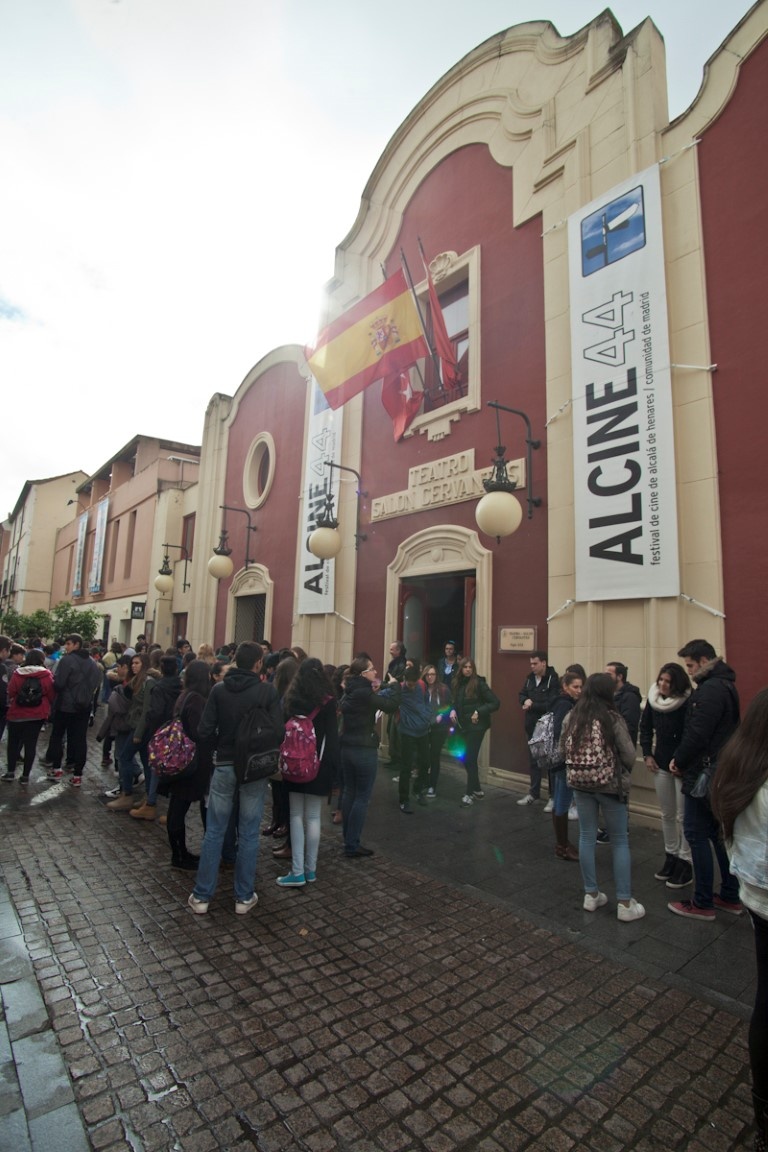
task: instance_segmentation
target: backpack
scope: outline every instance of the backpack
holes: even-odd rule
[[[37,708],[43,703],[43,693],[41,677],[29,675],[24,678],[20,688],[16,696],[16,705],[23,708]]]
[[[554,713],[550,711],[537,720],[533,733],[528,743],[532,759],[539,768],[549,770],[562,767],[564,759],[554,742]]]
[[[618,782],[619,789],[621,793],[621,777],[616,770],[616,758],[612,749],[607,746],[602,734],[600,723],[596,718],[592,723],[590,734],[575,748],[570,732],[566,736],[565,744],[566,754],[566,773],[568,786],[585,791],[602,791]]]
[[[149,764],[159,778],[179,778],[192,764],[196,751],[196,745],[186,734],[181,719],[177,717],[157,730],[149,742],[148,747]]]
[[[291,783],[303,784],[313,781],[318,775],[322,750],[319,755],[313,721],[320,708],[316,708],[309,716],[299,715],[290,717],[286,722],[284,739],[280,747],[280,769],[283,779]]]
[[[253,708],[242,717],[238,726],[235,740],[233,760],[236,777],[240,785],[267,778],[279,770],[279,751],[284,732],[283,725],[276,726],[268,709],[263,703],[257,702]]]

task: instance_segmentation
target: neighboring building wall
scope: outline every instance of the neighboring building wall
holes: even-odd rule
[[[85,473],[78,471],[60,477],[28,482],[9,520],[9,541],[3,569],[2,609],[11,608],[22,614],[31,614],[38,610],[47,610],[59,602],[51,578],[57,531],[72,517],[72,507],[69,502],[77,497],[78,485],[86,478]]]
[[[53,570],[54,602],[70,600],[77,606],[95,608],[104,615],[109,636],[127,644],[139,634],[155,632],[159,643],[171,643],[171,617],[174,612],[186,612],[191,590],[183,591],[183,563],[179,568],[180,550],[168,550],[175,578],[172,595],[164,599],[153,586],[163,559],[163,543],[180,545],[186,490],[196,485],[199,465],[169,457],[192,457],[195,447],[138,436],[113,460],[81,486],[81,499],[94,501],[89,508],[81,596],[72,597],[80,508],[75,508],[77,516],[58,533]],[[101,577],[101,592],[91,592],[88,583],[94,551],[99,502],[108,499],[108,513]]]
[[[766,609],[765,574],[768,569],[768,536],[766,516],[768,489],[765,454],[766,368],[768,361],[768,330],[766,326],[766,258],[768,254],[768,214],[765,209],[768,177],[768,37],[739,64],[735,90],[720,89],[730,97],[720,113],[702,134],[698,148],[711,356],[718,369],[711,380],[717,437],[718,481],[724,575],[727,657],[737,671],[739,689],[745,702],[767,683],[763,654]],[[749,53],[750,43],[742,31],[731,53]]]

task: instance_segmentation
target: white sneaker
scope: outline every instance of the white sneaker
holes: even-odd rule
[[[203,915],[207,913],[209,905],[208,902],[200,900],[193,895],[195,894],[190,894],[187,902],[192,911],[197,915]]]
[[[468,807],[473,805],[474,801],[473,796],[466,794],[462,797],[461,802],[462,806],[466,806]]]
[[[569,809],[568,814],[568,819],[571,821],[578,821],[579,818],[577,809],[575,803],[572,803]]]
[[[246,901],[236,901],[235,906],[235,913],[238,915],[245,915],[258,903],[258,896],[254,893],[250,899]]]
[[[535,798],[531,794],[527,794],[516,802],[520,806],[524,806],[529,805],[535,803]]]
[[[602,892],[598,891],[596,895],[585,893],[583,904],[584,911],[595,912],[598,908],[607,904],[607,896]]]
[[[642,919],[645,915],[645,907],[632,898],[628,905],[618,904],[617,909],[617,917],[619,921],[627,922]]]
[[[551,813],[554,808],[554,803],[553,798],[550,797],[547,802],[543,810],[544,813]]]
[[[427,791],[426,795],[428,800],[436,798],[436,793],[435,789],[430,787]]]

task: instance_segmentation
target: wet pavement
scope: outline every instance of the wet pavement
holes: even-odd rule
[[[632,827],[634,893],[648,909],[644,921],[617,923],[607,847],[599,849],[598,870],[610,904],[593,915],[582,911],[579,866],[554,859],[552,827],[541,806],[518,807],[515,794],[492,786],[472,809],[461,809],[462,775],[444,769],[438,799],[402,816],[390,772],[382,764],[365,836],[374,858],[348,861],[339,854],[339,831],[325,818],[316,885],[281,891],[273,881],[288,865],[273,859],[265,838],[257,878],[258,906],[248,916],[235,917],[230,873],[223,873],[208,915],[194,918],[185,905],[194,875],[172,871],[164,828],[105,811],[102,790],[114,784],[114,772],[99,769],[97,749],[80,791],[35,779],[27,792],[15,784],[0,784],[0,1062],[0,1148],[50,1152],[238,1149],[373,1152],[498,1152],[517,1149],[723,1152],[752,1146],[745,1024],[754,991],[754,959],[749,921],[719,914],[715,924],[692,923],[669,914],[665,901],[677,897],[652,877],[663,856],[660,833]],[[189,813],[190,848],[200,840],[196,814]]]

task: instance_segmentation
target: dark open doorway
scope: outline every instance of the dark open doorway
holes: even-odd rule
[[[408,656],[423,663],[436,662],[442,654],[445,642],[452,639],[456,644],[458,652],[472,656],[474,648],[476,579],[474,570],[454,573],[419,577],[401,581],[399,604],[399,634],[405,643]]]

